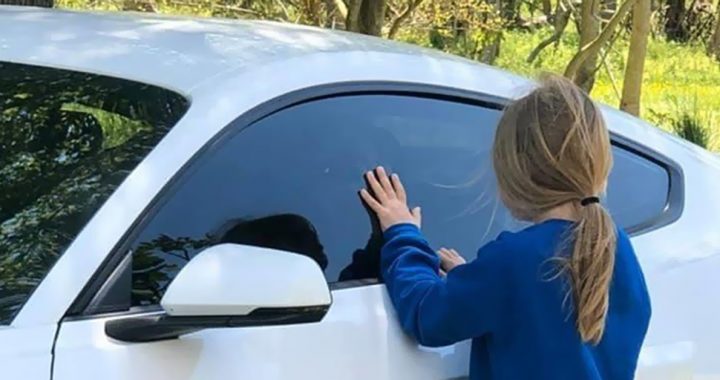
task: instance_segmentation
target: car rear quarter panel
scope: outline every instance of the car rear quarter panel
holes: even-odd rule
[[[668,157],[682,168],[684,197],[682,213],[678,220],[668,225],[634,237],[633,243],[643,268],[651,296],[653,311],[650,328],[640,359],[638,376],[643,379],[708,378],[720,379],[720,294],[720,275],[720,199],[720,162],[716,156],[692,144],[667,135],[656,128],[620,112],[607,110],[608,124],[617,132]]]

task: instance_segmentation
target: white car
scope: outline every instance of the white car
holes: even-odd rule
[[[528,90],[533,83],[491,67],[409,45],[340,32],[281,24],[66,12],[18,7],[0,7],[0,378],[4,380],[419,379],[459,379],[467,377],[469,344],[433,348],[421,347],[401,331],[377,273],[378,248],[382,244],[376,225],[357,197],[364,171],[381,163],[402,175],[414,203],[424,207],[426,233],[433,245],[455,247],[471,260],[478,248],[502,230],[520,228],[497,200],[489,153],[495,127],[504,104]],[[714,155],[609,107],[604,114],[612,133],[615,163],[605,201],[619,224],[630,233],[650,288],[654,313],[637,372],[644,379],[720,379],[720,162]]]

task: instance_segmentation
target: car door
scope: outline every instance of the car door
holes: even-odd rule
[[[381,238],[373,220],[358,198],[358,190],[363,186],[362,173],[380,163],[401,174],[410,190],[411,201],[425,208],[427,234],[437,244],[451,246],[471,257],[478,246],[515,222],[497,204],[488,157],[494,129],[500,114],[497,108],[453,100],[403,94],[372,93],[338,96],[296,104],[248,125],[233,125],[176,180],[121,245],[119,263],[82,314],[64,319],[55,348],[55,379],[186,379],[241,378],[264,379],[452,379],[467,376],[468,343],[434,350],[420,347],[400,331],[383,286],[378,283],[378,258]],[[108,337],[104,331],[105,322],[155,312],[169,283],[193,256],[207,247],[225,242],[268,247],[309,255],[322,268],[332,291],[333,303],[322,322],[287,326],[209,329],[170,340],[142,343],[121,342]],[[273,277],[273,268],[267,268],[267,276]]]
[[[223,378],[278,379],[453,379],[467,377],[469,343],[436,349],[422,348],[401,332],[383,287],[378,281],[378,258],[381,239],[374,221],[358,198],[363,172],[379,164],[400,173],[409,191],[410,203],[424,207],[424,231],[435,247],[453,247],[472,260],[477,248],[503,230],[523,227],[498,203],[490,159],[494,129],[500,116],[500,104],[437,94],[375,91],[343,93],[295,103],[248,125],[238,122],[228,127],[163,193],[118,247],[115,267],[102,270],[107,276],[80,313],[65,318],[57,339],[54,378],[59,380],[106,379],[206,379]],[[158,305],[168,285],[187,262],[206,247],[227,242],[268,247],[308,255],[321,267],[332,290],[333,303],[322,322],[287,326],[209,329],[163,341],[139,343],[117,341],[104,334],[107,321],[161,312]],[[615,145],[616,171],[610,180],[608,204],[625,213],[617,217],[631,231],[664,210],[667,200],[648,197],[645,186],[668,186],[668,173],[636,152]],[[273,277],[273,268],[267,268],[267,276]]]

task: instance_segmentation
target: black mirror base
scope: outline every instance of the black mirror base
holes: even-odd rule
[[[108,336],[124,342],[147,342],[179,338],[179,336],[209,328],[248,327],[257,326],[287,325],[320,322],[327,313],[329,305],[320,306],[285,308],[271,308],[257,309],[245,316],[172,316],[162,313],[147,315],[142,315],[116,319],[108,321],[105,326],[105,331]]]

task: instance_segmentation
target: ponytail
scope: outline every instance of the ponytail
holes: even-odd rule
[[[493,162],[501,199],[516,218],[529,221],[539,221],[551,209],[565,205],[574,205],[576,223],[566,237],[566,243],[550,261],[554,263],[550,278],[565,275],[570,286],[565,300],[573,299],[576,318],[576,328],[583,342],[596,344],[601,341],[605,327],[609,304],[609,292],[614,266],[617,237],[613,221],[596,196],[606,187],[613,160],[609,134],[600,110],[587,94],[565,78],[552,76],[545,78],[539,87],[509,105],[504,112],[495,135]]]
[[[575,303],[577,319],[576,323],[578,331],[583,341],[595,344],[599,342],[603,336],[609,303],[609,292],[614,266],[617,237],[613,221],[604,207],[598,202],[579,207],[577,224],[572,232],[573,249],[570,257],[564,261],[565,271],[570,274],[571,284]]]

